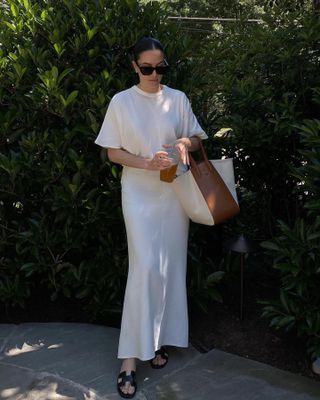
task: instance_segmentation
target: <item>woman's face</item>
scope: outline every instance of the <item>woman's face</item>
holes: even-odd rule
[[[141,53],[140,54],[136,64],[135,60],[132,63],[135,70],[138,73],[141,85],[152,88],[153,87],[158,87],[162,78],[162,75],[158,75],[155,69],[151,75],[143,75],[140,70],[138,66],[150,66],[154,67],[166,64],[164,59],[164,55],[162,51],[158,49],[153,49],[151,50],[147,50]]]

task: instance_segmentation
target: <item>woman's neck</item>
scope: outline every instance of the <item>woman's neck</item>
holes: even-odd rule
[[[136,85],[142,90],[149,93],[156,93],[162,90],[163,89],[163,85],[159,83],[158,85],[147,85],[139,83],[139,84]]]

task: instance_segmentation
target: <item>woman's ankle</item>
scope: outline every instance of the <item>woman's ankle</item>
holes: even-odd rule
[[[136,366],[136,359],[134,358],[126,358],[128,359],[123,359],[122,365],[122,369],[135,368]]]

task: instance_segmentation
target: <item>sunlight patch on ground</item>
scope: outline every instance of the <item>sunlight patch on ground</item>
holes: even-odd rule
[[[0,397],[4,399],[10,399],[12,395],[13,396],[19,392],[19,388],[15,387],[13,388],[8,388],[1,391],[0,392]]]
[[[12,348],[6,351],[5,354],[10,357],[13,356],[21,355],[21,354],[39,350],[40,349],[45,348],[45,345],[42,341],[38,344],[33,344],[31,345],[25,342],[24,342],[21,348],[18,347]],[[64,345],[61,343],[56,343],[58,344],[53,344],[47,347],[47,349],[52,349],[61,347]]]
[[[64,345],[61,343],[57,343],[59,344],[54,344],[47,347],[47,349],[51,349],[58,348],[62,347]]]
[[[33,395],[29,398],[40,400],[74,400],[74,397],[65,396],[58,393],[57,394],[57,389],[59,390],[58,385],[59,387],[58,383],[54,382],[53,383],[49,383],[46,388],[42,387],[38,389],[34,389],[28,393]],[[28,396],[25,398],[28,399]]]

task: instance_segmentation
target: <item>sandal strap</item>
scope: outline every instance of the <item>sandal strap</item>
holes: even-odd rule
[[[122,379],[122,381],[118,383],[120,386],[124,386],[126,382],[130,382],[131,385],[134,386],[136,385],[135,378],[136,374],[134,370],[132,370],[128,376],[126,373],[126,371],[122,371],[119,375],[119,376],[117,377]]]
[[[155,351],[156,356],[157,355],[161,355],[162,358],[167,359],[168,359],[168,354],[165,349],[164,347],[161,347],[159,350]]]

